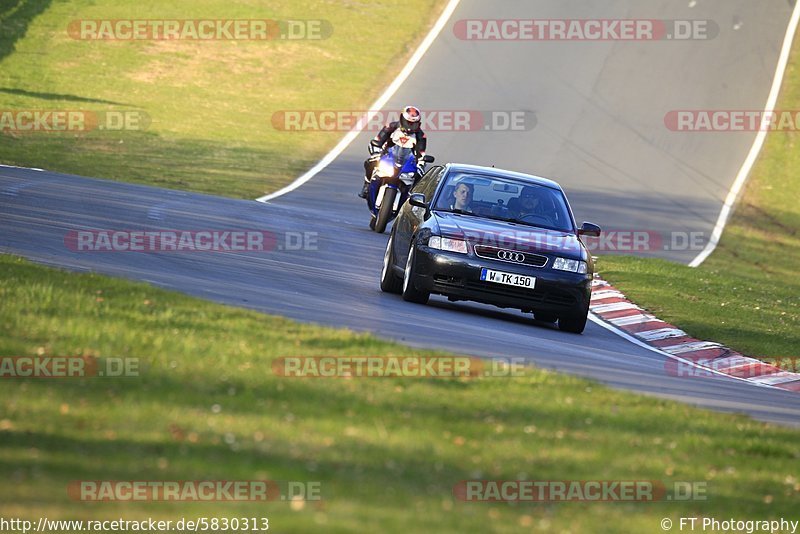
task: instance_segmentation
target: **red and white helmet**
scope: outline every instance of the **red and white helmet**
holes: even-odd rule
[[[402,129],[408,132],[415,132],[420,129],[421,117],[421,112],[417,107],[413,106],[404,107],[400,116],[400,124]]]

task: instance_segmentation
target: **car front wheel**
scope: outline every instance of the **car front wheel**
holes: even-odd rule
[[[402,297],[405,301],[424,304],[429,300],[429,292],[418,290],[415,285],[416,277],[414,272],[416,255],[415,251],[416,247],[413,242],[409,252],[404,274],[402,292]]]
[[[583,332],[585,328],[588,316],[588,307],[579,311],[574,315],[570,315],[558,318],[558,326],[560,330],[573,333],[579,334]]]
[[[396,294],[401,293],[402,286],[402,282],[394,273],[393,234],[391,234],[388,242],[384,256],[381,277],[380,287],[382,291]]]

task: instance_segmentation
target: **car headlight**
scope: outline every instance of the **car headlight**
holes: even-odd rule
[[[445,238],[438,236],[432,236],[428,242],[428,247],[431,248],[446,251],[467,254],[468,251],[466,241],[458,239]]]
[[[572,272],[576,272],[579,274],[587,274],[587,264],[582,261],[558,257],[557,257],[553,264],[553,269]]]

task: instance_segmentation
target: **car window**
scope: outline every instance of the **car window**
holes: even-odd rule
[[[443,168],[442,166],[435,166],[428,170],[412,189],[411,193],[421,193],[425,195],[426,201],[430,202],[437,185],[441,176]]]
[[[559,190],[531,182],[510,178],[461,172],[449,173],[436,203],[435,209],[448,211],[457,210],[483,216],[551,229],[566,231],[574,231],[573,222],[563,193]],[[456,203],[456,196],[460,184],[466,184],[470,191],[468,202],[464,202]]]

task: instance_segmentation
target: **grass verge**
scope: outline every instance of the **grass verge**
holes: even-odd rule
[[[445,4],[437,0],[408,0],[399,12],[398,4],[385,0],[370,2],[321,2],[310,0],[275,0],[267,3],[244,0],[196,0],[190,3],[167,3],[155,0],[137,1],[134,12],[127,1],[95,2],[91,0],[20,0],[7,8],[0,7],[0,111],[65,110],[98,112],[135,112],[138,123],[127,130],[95,129],[85,133],[14,132],[7,127],[0,129],[0,162],[17,165],[235,197],[252,198],[285,185],[316,161],[343,136],[343,132],[281,131],[272,125],[273,114],[285,110],[365,110],[409,57]],[[133,19],[231,19],[322,20],[333,33],[319,32],[325,39],[288,41],[202,41],[74,40],[67,32],[70,22],[81,19]]]
[[[513,531],[525,526],[547,531],[637,532],[658,530],[662,517],[709,516],[747,518],[794,517],[800,485],[793,474],[800,455],[798,430],[769,426],[741,416],[724,415],[610,389],[584,380],[532,369],[517,378],[439,379],[288,379],[274,375],[270,366],[276,357],[330,355],[419,355],[423,353],[351,332],[295,323],[289,320],[210,303],[143,284],[89,274],[73,274],[39,266],[11,256],[0,256],[0,326],[0,355],[85,355],[140,359],[142,370],[138,378],[8,379],[0,390],[0,479],[0,514],[4,517],[86,519],[268,516],[273,529],[299,532],[321,527],[328,531]],[[65,489],[71,480],[238,480],[267,479],[321,482],[323,501],[304,503],[86,503],[69,500]],[[454,500],[452,486],[465,479],[604,480],[700,481],[708,484],[708,500],[691,502],[503,504]]]
[[[800,133],[776,131],[768,134],[760,156],[752,171],[746,188],[715,252],[697,269],[665,261],[619,256],[602,256],[597,265],[601,275],[620,289],[638,304],[696,337],[721,342],[747,355],[777,358],[800,358],[800,277],[797,272],[800,256],[800,155],[796,147]],[[796,39],[776,109],[787,110],[800,109],[800,39]]]

